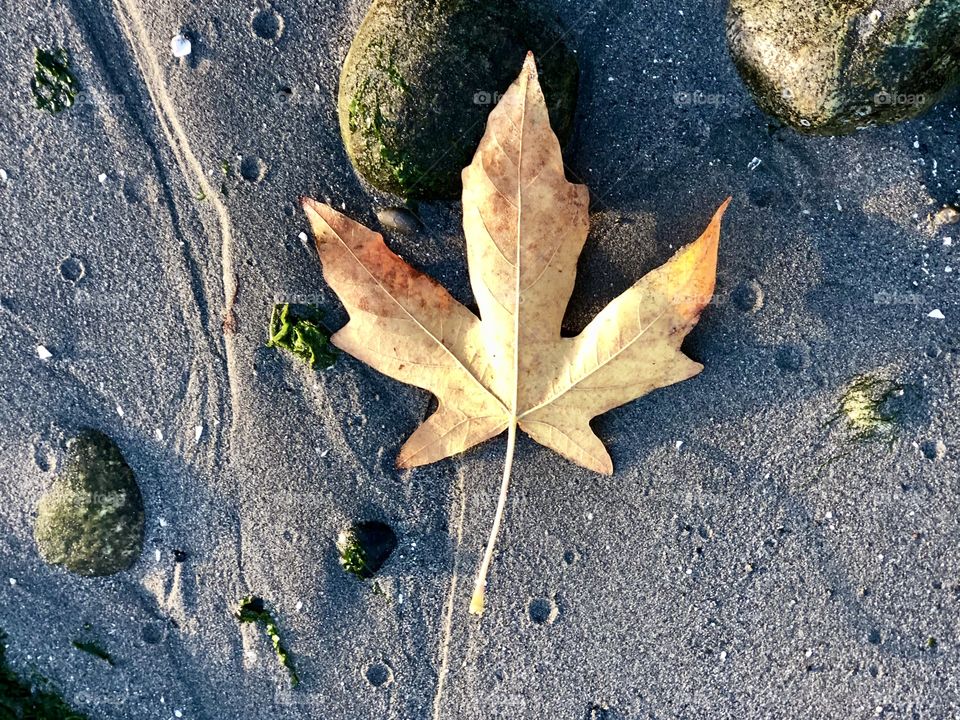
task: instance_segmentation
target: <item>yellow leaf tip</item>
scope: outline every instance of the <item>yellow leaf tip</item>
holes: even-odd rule
[[[477,616],[482,616],[485,608],[485,591],[481,588],[479,588],[474,591],[470,604],[469,609],[470,614]]]
[[[728,207],[733,200],[733,196],[728,196],[721,204],[715,214],[718,218],[722,218]]]
[[[536,61],[533,51],[528,51],[524,63],[523,69],[525,74],[530,77],[535,78],[538,76]]]

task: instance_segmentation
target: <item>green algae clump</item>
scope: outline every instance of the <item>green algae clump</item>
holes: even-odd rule
[[[241,624],[249,623],[262,625],[270,638],[276,655],[281,665],[286,668],[289,674],[292,686],[296,687],[300,681],[299,677],[293,666],[289,653],[281,639],[279,628],[273,615],[266,607],[264,600],[256,596],[250,595],[242,598],[235,613],[235,617]]]
[[[393,530],[384,523],[376,521],[362,521],[354,524],[340,533],[336,541],[340,562],[344,570],[363,580],[370,578],[377,573],[397,547],[397,538]]]
[[[312,306],[295,306],[290,304],[274,305],[269,330],[270,337],[266,347],[279,347],[287,350],[312,367],[323,369],[331,367],[337,360],[337,351],[330,341],[330,332],[322,325],[322,315],[318,309]]]
[[[46,51],[37,48],[35,52],[35,70],[30,85],[36,108],[54,114],[73,106],[79,90],[79,85],[69,69],[69,60],[66,51],[62,49]]]
[[[61,566],[82,576],[100,576],[113,574],[128,568],[141,556],[144,526],[144,510],[142,497],[133,473],[116,445],[105,435],[96,431],[86,431],[69,442],[65,468],[39,503],[34,535],[39,552],[46,562]]]
[[[87,716],[71,709],[61,697],[41,686],[45,681],[38,679],[28,682],[20,678],[6,662],[6,635],[0,630],[0,717],[4,720],[88,720]]]
[[[890,400],[903,394],[904,390],[903,386],[888,379],[869,375],[865,375],[855,379],[848,387],[841,398],[837,417],[845,418],[856,439],[861,440],[893,436],[898,418],[897,412],[891,406]]]

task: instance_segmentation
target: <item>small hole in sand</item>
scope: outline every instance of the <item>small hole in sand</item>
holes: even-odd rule
[[[242,159],[240,165],[240,173],[242,178],[249,182],[259,182],[266,176],[267,170],[267,165],[260,158],[252,156],[247,156]]]
[[[282,36],[284,28],[284,22],[283,17],[271,8],[267,8],[255,12],[251,17],[251,29],[256,36],[264,41],[275,42]]]
[[[557,618],[559,614],[559,610],[555,602],[549,598],[537,598],[530,601],[527,608],[529,617],[531,622],[536,625],[548,625],[553,623]]]
[[[154,623],[144,624],[141,630],[141,637],[144,642],[152,645],[159,644],[163,638],[163,631],[161,625]]]
[[[391,685],[394,678],[392,669],[385,662],[373,662],[365,668],[364,675],[367,681],[375,688],[382,688]]]
[[[59,273],[62,279],[68,282],[75,283],[83,279],[86,270],[84,260],[75,256],[69,256],[61,260],[58,269]]]

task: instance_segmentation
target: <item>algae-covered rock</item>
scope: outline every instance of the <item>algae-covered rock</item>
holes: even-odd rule
[[[124,570],[134,563],[141,553],[144,527],[144,511],[142,497],[132,472],[117,447],[107,436],[95,431],[87,431],[70,441],[64,471],[55,479],[51,488],[40,500],[35,528],[35,538],[41,555],[48,563],[61,565],[78,574],[86,576],[108,575]]]
[[[960,1],[950,0],[730,0],[727,17],[727,40],[734,63],[761,108],[801,131],[838,135],[875,124],[888,124],[920,114],[937,101],[960,77]]]
[[[460,189],[460,172],[469,162],[484,132],[487,115],[521,70],[526,53],[533,50],[540,64],[542,83],[553,127],[563,143],[571,132],[576,102],[579,72],[575,57],[563,42],[562,30],[554,17],[512,0],[374,0],[348,53],[340,79],[339,110],[341,130],[347,151],[358,172],[375,187],[411,199],[455,198]]]

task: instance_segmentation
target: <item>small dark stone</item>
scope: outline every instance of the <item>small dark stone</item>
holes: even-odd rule
[[[888,124],[919,115],[941,98],[960,77],[960,4],[953,0],[906,0],[895,2],[862,0],[730,0],[727,16],[727,40],[734,63],[761,108],[800,131],[827,134],[841,134],[874,124]]]
[[[533,51],[542,70],[541,81],[554,129],[563,144],[571,133],[577,95],[579,72],[575,56],[565,45],[563,31],[555,17],[518,0],[374,0],[351,46],[341,74],[338,106],[341,130],[349,156],[360,174],[375,187],[407,198],[428,200],[457,197],[461,187],[460,172],[470,161],[483,134],[489,112],[520,73],[527,51]]]
[[[868,634],[867,638],[868,642],[875,645],[879,645],[881,642],[881,637],[880,632],[876,629],[872,629]]]
[[[401,208],[391,208],[382,209],[377,211],[377,217],[380,222],[387,230],[406,235],[412,235],[417,233],[420,228],[420,223],[416,216],[408,210]]]
[[[178,549],[174,549],[173,554],[175,562],[181,563],[187,560],[189,556],[188,552]]]
[[[127,569],[137,560],[142,550],[144,522],[143,500],[132,471],[126,463],[118,447],[107,436],[95,431],[87,431],[69,442],[65,468],[39,503],[34,535],[40,553],[46,562],[63,566],[79,575],[90,576],[108,575]]]

